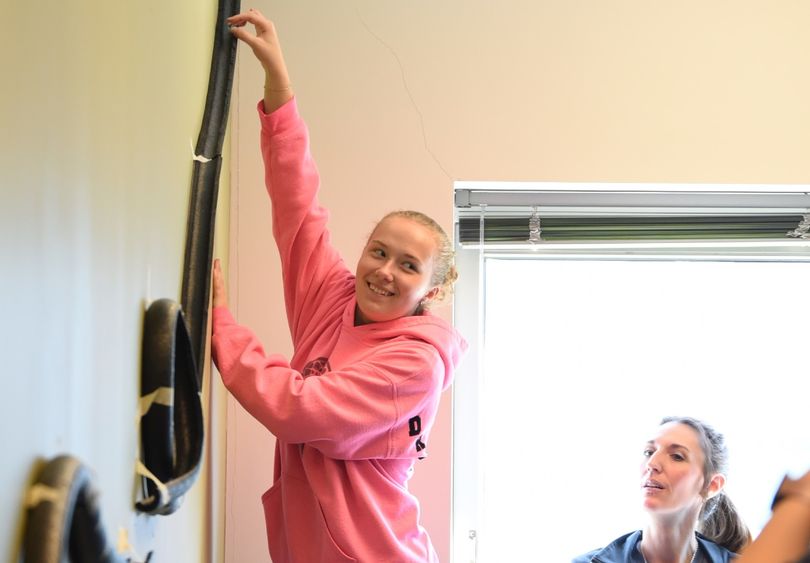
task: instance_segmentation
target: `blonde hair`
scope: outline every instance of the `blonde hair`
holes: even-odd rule
[[[406,218],[426,227],[433,233],[436,243],[436,251],[431,279],[431,285],[440,289],[434,298],[422,304],[421,308],[428,308],[431,304],[443,301],[452,291],[453,283],[458,279],[458,273],[454,264],[454,253],[452,243],[443,229],[435,220],[423,213],[412,210],[396,210],[385,215],[378,224],[392,217]]]

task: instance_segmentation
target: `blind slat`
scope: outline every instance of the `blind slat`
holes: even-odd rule
[[[540,217],[541,241],[638,240],[750,239],[777,238],[789,239],[788,232],[794,230],[803,219],[802,215],[774,215],[710,216],[702,215],[681,217],[642,216],[602,217]],[[520,242],[529,240],[529,217],[494,217],[485,219],[484,242]],[[459,222],[459,239],[462,244],[480,242],[479,229],[480,217],[460,217]]]

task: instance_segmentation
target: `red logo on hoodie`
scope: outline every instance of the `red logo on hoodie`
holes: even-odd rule
[[[313,376],[319,376],[331,370],[329,363],[328,358],[324,357],[320,357],[307,363],[301,372],[304,378],[307,378]]]

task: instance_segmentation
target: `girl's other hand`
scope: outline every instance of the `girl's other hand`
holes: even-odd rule
[[[215,259],[213,267],[213,307],[228,307],[227,293],[219,259]]]

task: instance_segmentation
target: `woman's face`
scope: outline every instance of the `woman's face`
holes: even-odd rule
[[[660,426],[654,436],[648,441],[643,450],[644,459],[641,465],[641,484],[643,505],[646,510],[657,513],[668,513],[699,508],[703,500],[701,492],[704,488],[703,466],[704,462],[704,453],[699,443],[698,433],[688,425],[676,422],[671,422]]]
[[[379,223],[372,234],[358,262],[356,270],[357,319],[360,324],[386,321],[414,314],[423,299],[432,297],[437,292],[430,284],[433,273],[434,257],[438,249],[435,237],[429,228],[408,218],[396,216],[391,216]]]

